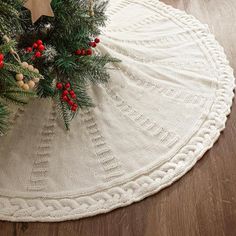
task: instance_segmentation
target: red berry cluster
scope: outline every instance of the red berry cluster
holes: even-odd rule
[[[100,39],[99,38],[95,38],[95,40],[90,42],[89,45],[91,47],[95,48],[96,47],[99,42],[100,44]]]
[[[76,55],[81,56],[87,56],[85,55],[90,56],[94,53],[93,52],[91,48],[90,48],[86,49],[77,49],[75,52]],[[98,38],[97,37],[94,41],[89,43],[89,46],[94,48],[96,47],[99,42],[100,44],[100,39]]]
[[[28,47],[26,48],[26,52],[30,53],[33,52],[34,52],[34,57],[31,59],[40,58],[42,56],[42,52],[45,50],[45,46],[43,44],[42,40],[38,39],[40,40],[37,40],[37,41],[33,43],[32,47]]]
[[[77,49],[75,52],[76,55],[81,56],[92,55],[92,50],[90,49],[84,50],[86,49]]]
[[[4,54],[0,53],[0,68],[1,70],[4,66]]]
[[[71,88],[71,84],[68,82],[63,85],[63,83],[59,82],[58,82],[56,86],[58,90],[62,90],[61,99],[66,102],[67,102],[73,112],[76,112],[78,108],[78,105],[72,100],[76,100],[76,98],[77,98],[75,93]]]

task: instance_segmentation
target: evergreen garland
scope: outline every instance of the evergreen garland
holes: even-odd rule
[[[0,55],[4,54],[4,65],[0,70],[0,134],[6,130],[9,112],[7,106],[10,101],[19,104],[25,104],[32,97],[37,96],[41,98],[51,97],[55,102],[58,111],[64,122],[66,129],[69,129],[70,122],[75,116],[79,110],[94,105],[87,93],[87,89],[90,83],[106,83],[110,77],[106,67],[110,63],[118,62],[120,61],[107,55],[101,55],[92,48],[96,46],[96,42],[91,42],[96,38],[98,44],[100,40],[96,37],[100,34],[100,27],[105,26],[106,17],[104,12],[107,5],[107,1],[96,1],[92,8],[88,1],[80,0],[52,0],[51,4],[55,17],[49,17],[43,16],[34,24],[32,24],[30,11],[23,7],[23,0],[0,0]],[[32,78],[38,78],[39,82],[34,90],[22,89],[22,82],[17,82],[15,78],[17,74],[27,79],[28,84]],[[33,49],[36,42],[35,48],[40,45],[41,49],[37,52]],[[32,65],[31,68],[23,65],[26,62]]]

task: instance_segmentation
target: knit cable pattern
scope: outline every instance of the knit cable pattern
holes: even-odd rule
[[[175,9],[156,0],[124,0],[113,9],[114,14],[122,8],[131,3],[135,3],[140,4],[150,9],[154,9],[157,17],[160,21],[163,17],[167,17],[184,29],[187,29],[193,39],[197,41],[205,54],[211,59],[216,71],[218,81],[215,99],[206,120],[200,128],[188,142],[179,150],[177,154],[166,163],[146,169],[145,172],[141,172],[131,179],[121,179],[115,180],[109,188],[104,187],[99,191],[83,193],[59,193],[55,195],[48,193],[37,193],[36,195],[16,193],[14,194],[0,191],[0,219],[12,221],[58,221],[76,219],[110,211],[115,208],[125,206],[141,200],[150,195],[155,193],[168,186],[181,177],[194,166],[207,150],[211,148],[219,136],[221,131],[225,128],[225,123],[230,112],[231,103],[234,95],[233,91],[235,86],[234,81],[233,71],[227,60],[223,49],[217,42],[207,27],[191,16],[182,11]],[[204,97],[202,100],[196,99],[196,102],[205,103],[208,97]],[[151,19],[145,21],[139,24],[148,24]],[[173,142],[180,137],[173,135]],[[119,162],[115,167],[120,170]],[[170,135],[167,130],[167,135]],[[116,29],[118,31],[123,29]],[[163,142],[165,142],[164,135]],[[168,146],[170,144],[164,143]]]

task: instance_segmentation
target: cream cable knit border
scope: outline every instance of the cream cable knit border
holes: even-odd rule
[[[27,195],[23,198],[20,193],[17,198],[16,193],[5,194],[0,189],[0,219],[12,221],[58,221],[76,219],[101,213],[107,212],[113,209],[131,204],[159,191],[171,184],[182,176],[193,167],[197,160],[201,158],[206,151],[213,146],[214,142],[218,139],[220,133],[225,127],[225,123],[232,103],[234,84],[234,78],[232,69],[227,60],[223,49],[215,40],[214,36],[209,33],[208,29],[193,17],[188,15],[184,12],[173,8],[155,0],[148,0],[141,3],[145,5],[147,2],[149,8],[151,4],[156,9],[161,8],[164,14],[165,14],[179,25],[185,28],[192,29],[196,37],[201,38],[200,46],[204,51],[207,56],[211,58],[212,62],[216,67],[218,74],[218,87],[216,93],[217,96],[208,117],[195,136],[169,162],[156,169],[146,170],[146,173],[141,173],[133,179],[125,180],[100,192],[81,195],[74,193],[70,195],[63,193],[53,196],[49,194],[40,197],[36,195]],[[128,1],[131,2],[142,2],[140,1]]]

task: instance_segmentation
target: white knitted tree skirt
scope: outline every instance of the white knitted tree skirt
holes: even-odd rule
[[[193,167],[196,162],[211,147],[225,127],[226,117],[229,114],[233,96],[234,82],[233,72],[229,65],[222,48],[216,41],[206,25],[202,24],[193,17],[155,0],[111,0],[107,13],[109,17],[108,26],[104,28],[99,50],[106,52],[122,60],[116,70],[111,70],[112,80],[107,86],[92,87],[90,92],[96,105],[94,109],[81,112],[73,122],[71,131],[67,133],[62,125],[57,122],[55,109],[50,101],[36,101],[17,112],[13,119],[12,128],[8,135],[0,138],[0,219],[12,221],[60,221],[84,217],[106,212],[119,207],[128,205],[157,192],[177,180]]]

